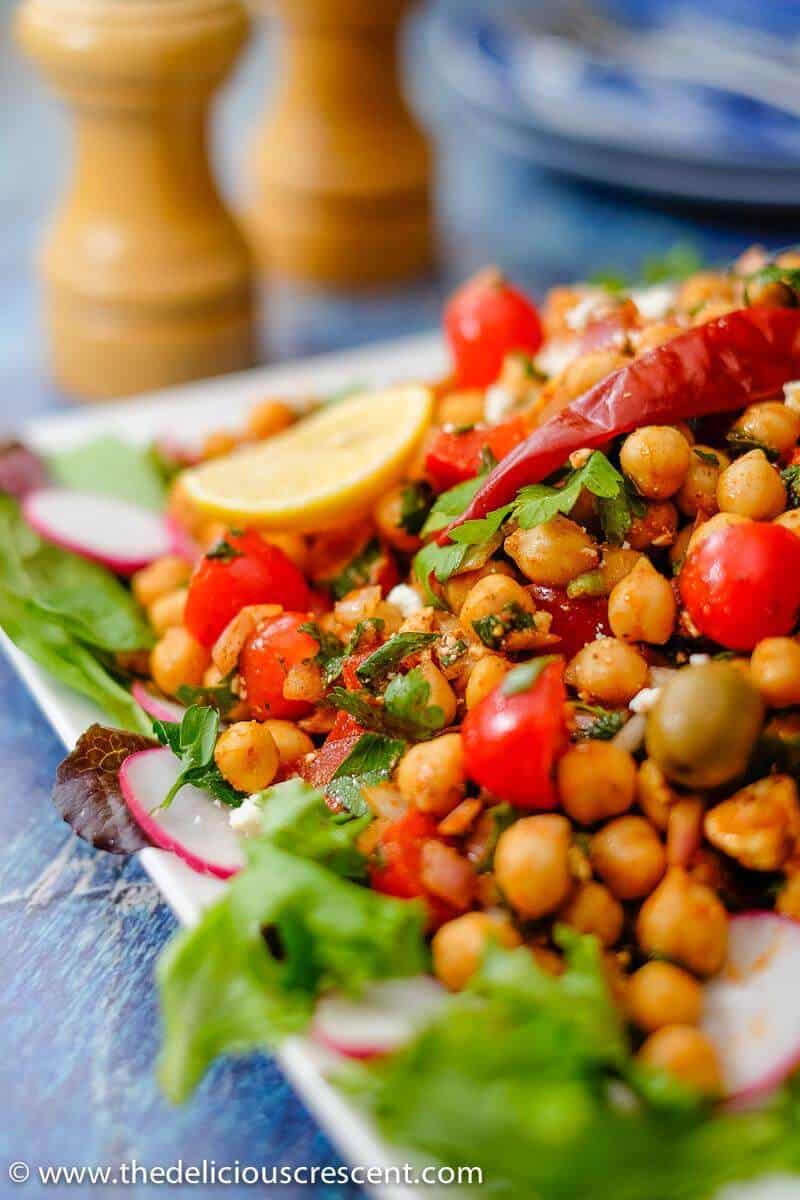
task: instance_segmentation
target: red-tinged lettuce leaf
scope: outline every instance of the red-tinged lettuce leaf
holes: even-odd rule
[[[145,736],[93,724],[80,738],[75,748],[58,766],[52,797],[57,811],[78,836],[95,847],[115,854],[130,854],[151,844],[130,813],[120,789],[119,770],[125,759],[136,752],[156,746],[157,742]]]
[[[5,492],[18,499],[24,498],[28,493],[46,485],[50,480],[50,474],[43,460],[22,443],[14,440],[0,442],[0,491]]]

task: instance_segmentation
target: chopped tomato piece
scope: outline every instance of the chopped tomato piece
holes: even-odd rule
[[[429,909],[431,927],[436,927],[455,916],[458,910],[428,893],[423,882],[423,847],[428,840],[437,840],[436,819],[430,815],[410,808],[407,813],[384,830],[379,841],[374,861],[369,868],[371,886],[377,891],[400,898],[423,898]]]
[[[446,490],[465,480],[473,478],[482,470],[487,453],[499,462],[527,437],[527,425],[520,415],[506,422],[491,427],[475,428],[463,433],[442,431],[436,437],[426,456],[425,471],[433,486],[440,491]]]
[[[289,609],[307,611],[311,606],[311,593],[301,572],[282,550],[264,540],[255,529],[231,531],[202,557],[191,578],[185,609],[184,622],[188,630],[202,645],[210,647],[243,606],[274,603]]]
[[[528,589],[538,609],[548,612],[552,615],[551,633],[561,639],[559,645],[554,648],[568,660],[574,657],[584,646],[597,638],[612,635],[608,619],[608,602],[605,596],[584,596],[573,598],[568,597],[564,589],[540,585],[530,585]]]

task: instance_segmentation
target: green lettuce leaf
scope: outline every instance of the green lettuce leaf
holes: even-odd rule
[[[380,895],[342,876],[359,866],[353,842],[364,821],[340,822],[326,809],[323,796],[298,780],[269,790],[264,807],[264,833],[246,841],[247,866],[231,880],[222,898],[207,910],[196,927],[178,933],[162,955],[157,968],[164,1030],[159,1076],[166,1094],[176,1102],[187,1098],[216,1055],[269,1047],[287,1035],[307,1027],[317,995],[331,986],[355,993],[370,980],[415,974],[427,968],[427,954],[423,937],[424,914],[421,906]]]
[[[49,455],[47,464],[56,481],[66,488],[102,493],[161,511],[167,498],[163,479],[149,450],[109,434],[84,442],[76,447]]]
[[[339,1082],[372,1114],[384,1136],[408,1150],[447,1164],[479,1166],[483,1172],[482,1195],[541,1200],[708,1200],[726,1183],[776,1171],[800,1172],[800,1090],[788,1090],[764,1111],[716,1116],[708,1105],[658,1072],[645,1071],[635,1062],[603,977],[601,956],[595,940],[569,935],[566,940],[567,968],[559,979],[543,974],[526,949],[490,951],[478,980],[409,1046],[372,1066],[352,1067]]]

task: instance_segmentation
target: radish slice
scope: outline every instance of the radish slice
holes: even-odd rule
[[[182,787],[168,808],[158,808],[180,772],[180,763],[167,747],[158,747],[133,754],[124,761],[119,775],[122,794],[135,820],[154,845],[173,852],[199,873],[224,878],[234,875],[245,863],[245,857],[239,840],[229,825],[229,809],[214,800],[206,793],[190,785]]]
[[[393,1052],[411,1040],[424,1025],[438,1014],[446,1003],[448,994],[440,984],[427,975],[412,978],[383,981],[369,985],[357,1000],[333,991],[325,995],[317,1006],[311,1031],[312,1035],[319,1043],[340,1054],[351,1058],[366,1059]]]
[[[721,974],[706,986],[702,1028],[715,1045],[722,1069],[726,1093],[739,1105],[759,1099],[773,1090],[800,1065],[800,1006],[797,1002],[797,990],[800,977],[800,923],[765,910],[736,915],[730,920],[728,958]]]
[[[150,510],[114,497],[53,487],[30,492],[22,504],[26,520],[44,539],[91,560],[109,567],[119,574],[129,575],[156,559],[172,552],[174,547],[174,538],[165,520]]]
[[[200,548],[187,531],[172,514],[167,514],[164,519],[172,541],[172,551],[192,564],[196,563],[201,556]]]
[[[154,695],[139,679],[132,684],[131,692],[134,699],[145,712],[155,719],[175,723],[180,723],[186,711],[185,707],[173,701]]]

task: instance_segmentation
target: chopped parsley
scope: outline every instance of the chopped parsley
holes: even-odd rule
[[[438,639],[439,635],[435,633],[406,632],[395,634],[359,665],[356,670],[357,677],[365,686],[372,689],[381,680],[395,669],[406,657],[430,646]]]
[[[319,650],[314,660],[320,668],[326,685],[333,683],[340,675],[348,657],[357,652],[362,641],[368,633],[375,637],[379,637],[385,623],[379,618],[369,618],[358,622],[347,643],[342,642],[338,637],[325,631],[315,622],[307,622],[300,626],[300,630],[309,634],[319,643]]]
[[[796,508],[800,507],[800,465],[792,465],[781,471],[781,477],[786,487],[788,500],[791,507]]]
[[[533,628],[535,624],[534,614],[525,610],[517,603],[512,603],[505,608],[501,614],[491,614],[473,621],[473,628],[484,645],[493,650],[499,650],[509,633]]]
[[[361,790],[365,787],[373,786],[388,779],[407,745],[404,740],[390,738],[380,733],[368,732],[363,734],[350,753],[338,767],[326,789],[327,795],[340,802],[352,816],[362,816],[370,811]]]
[[[215,708],[223,717],[227,714],[240,702],[240,698],[233,689],[232,683],[236,671],[232,671],[216,685],[206,685],[194,686],[186,684],[182,685],[177,689],[176,697],[184,706],[200,705]]]
[[[729,448],[734,455],[742,455],[755,450],[761,450],[769,461],[775,461],[779,456],[777,451],[751,436],[742,430],[734,428],[727,433],[726,440]]]
[[[224,562],[229,562],[239,557],[244,557],[243,552],[231,544],[226,538],[222,538],[217,542],[206,552],[205,557],[211,560],[216,560]]]
[[[395,676],[390,682],[382,698],[377,699],[368,692],[354,692],[341,687],[334,687],[326,700],[330,705],[346,712],[366,730],[412,741],[427,740],[445,725],[445,714],[439,706],[429,704],[431,687],[418,667],[403,675]]]
[[[593,716],[594,720],[580,729],[577,735],[582,739],[611,740],[622,728],[626,722],[626,713],[622,710],[614,710],[588,704],[580,703],[575,706],[582,712]]]
[[[373,537],[365,545],[336,576],[323,581],[323,585],[328,589],[335,600],[341,600],[352,591],[370,584],[373,580],[374,568],[384,552],[378,537]]]
[[[712,451],[707,451],[693,446],[693,452],[698,459],[707,464],[715,466],[719,466],[719,459],[716,453]]]
[[[404,487],[401,496],[401,508],[399,525],[408,535],[419,536],[427,520],[432,507],[433,497],[432,491],[426,483],[410,483]]]

